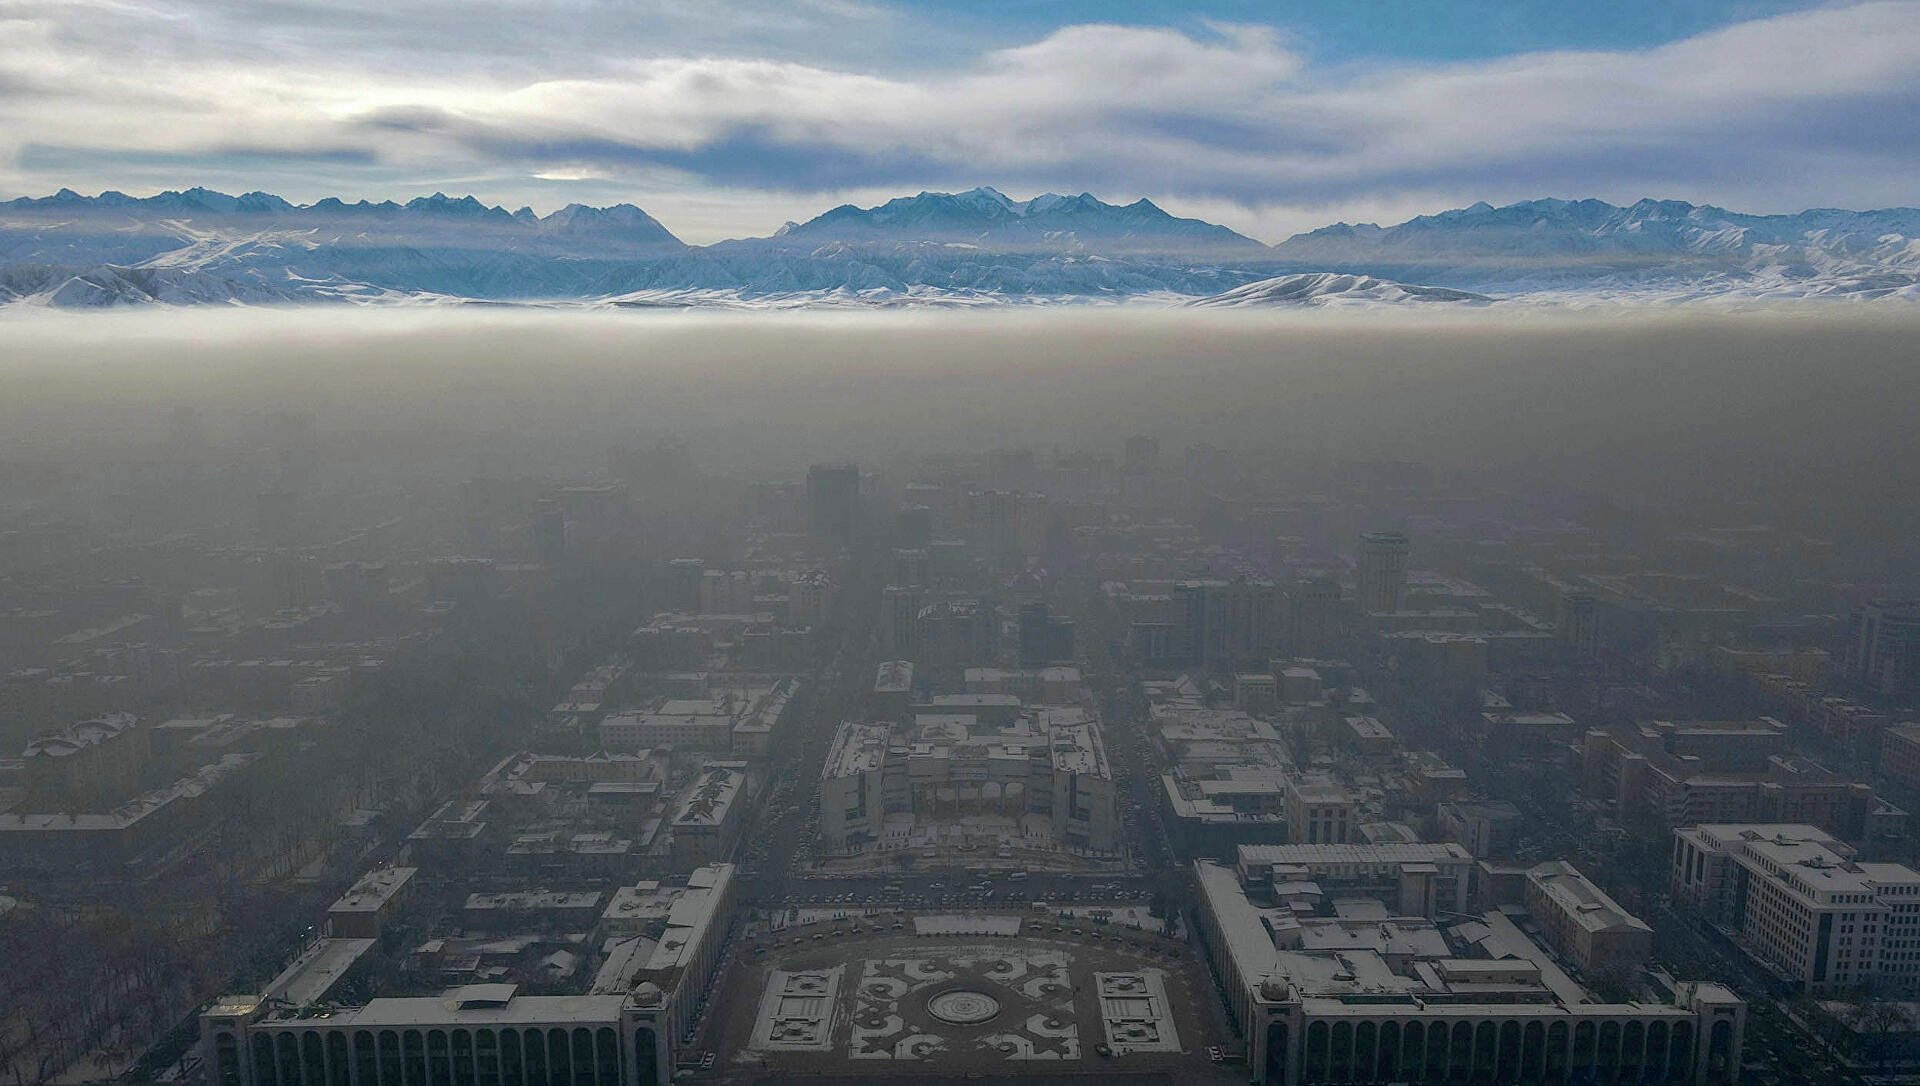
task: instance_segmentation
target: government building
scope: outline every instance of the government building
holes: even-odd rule
[[[675,1044],[693,1017],[696,1003],[711,983],[734,920],[735,882],[732,864],[700,867],[680,885],[645,884],[617,895],[602,924],[617,948],[578,994],[522,995],[514,983],[469,983],[432,995],[380,997],[356,1006],[335,1006],[325,998],[373,939],[322,939],[259,994],[223,996],[202,1013],[200,1043],[211,1086],[655,1086],[672,1081]]]
[[[1666,998],[1658,1002],[1607,1002],[1568,972],[1545,943],[1547,929],[1517,905],[1460,913],[1448,904],[1426,915],[1371,896],[1322,899],[1313,871],[1355,871],[1349,856],[1323,864],[1304,851],[1287,857],[1290,880],[1243,879],[1243,871],[1258,875],[1263,864],[1196,862],[1199,928],[1236,1022],[1247,1039],[1250,1082],[1299,1086],[1333,1083],[1611,1083],[1732,1084],[1738,1080],[1746,1006],[1723,985],[1655,980]],[[1365,865],[1400,864],[1415,884],[1432,877],[1433,857],[1407,856]],[[1430,894],[1403,893],[1398,905],[1432,902]],[[1553,870],[1554,879],[1571,878],[1570,870]]]

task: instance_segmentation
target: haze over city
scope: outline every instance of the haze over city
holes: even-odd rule
[[[1894,1086],[1920,1077],[1920,267],[1920,3],[1400,3],[1383,7],[915,0],[571,4],[0,0],[0,1083],[72,1086],[747,1086],[828,1083]]]

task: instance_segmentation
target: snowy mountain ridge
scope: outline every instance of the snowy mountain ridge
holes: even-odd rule
[[[1259,281],[1186,303],[1189,307],[1234,308],[1288,306],[1318,307],[1361,304],[1449,303],[1471,305],[1489,305],[1494,299],[1484,295],[1448,288],[1405,284],[1369,276],[1330,272],[1289,274]]]
[[[1176,252],[1189,257],[1216,255],[1248,259],[1265,257],[1266,246],[1225,227],[1195,219],[1175,217],[1144,198],[1127,205],[1107,204],[1088,193],[1072,196],[1048,193],[1020,203],[987,186],[956,194],[926,192],[894,199],[873,208],[840,205],[804,223],[788,224],[771,239],[759,239],[759,245],[826,238],[845,244],[911,242],[961,243],[1010,251],[1103,253],[1111,255]]]
[[[1091,196],[1047,194],[1020,202],[984,186],[961,193],[924,192],[865,208],[845,204],[767,236],[689,247],[637,205],[570,205],[543,215],[440,193],[399,203],[325,199],[299,206],[264,191],[230,195],[198,187],[141,198],[110,190],[89,198],[66,188],[51,196],[0,201],[0,305],[279,304],[302,302],[478,301],[602,305],[958,305],[1135,301],[1172,304],[1206,298],[1213,305],[1400,305],[1445,300],[1582,304],[1593,300],[1687,302],[1721,299],[1920,299],[1920,209],[1810,210],[1790,215],[1751,215],[1677,201],[1530,200],[1501,207],[1480,203],[1391,225],[1337,223],[1266,246],[1220,225],[1172,215],[1145,199],[1119,206]]]

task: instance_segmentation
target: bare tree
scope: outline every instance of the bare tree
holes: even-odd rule
[[[1880,1070],[1884,1070],[1899,1042],[1898,1034],[1909,1030],[1915,1025],[1907,1004],[1876,998],[1864,992],[1848,1003],[1841,1016],[1846,1025],[1854,1032],[1857,1052],[1873,1059]]]

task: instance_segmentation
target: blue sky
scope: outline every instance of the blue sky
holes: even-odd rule
[[[1007,42],[1041,35],[1065,25],[1100,22],[1193,28],[1208,20],[1273,25],[1296,37],[1319,58],[1329,61],[1460,60],[1556,49],[1634,49],[1662,44],[1735,22],[1815,6],[1807,3],[1718,0],[1625,0],[1585,3],[1562,0],[1401,0],[1378,3],[1281,3],[1238,0],[1201,6],[1144,0],[920,0],[903,6],[983,40]]]
[[[1535,197],[1680,198],[1757,211],[1920,204],[1920,0],[1826,3],[1625,2],[1157,3],[1150,0],[704,0],[131,0],[0,0],[0,196],[192,187],[273,191],[299,202],[330,196],[402,199],[439,190],[545,211],[569,202],[636,202],[691,242],[763,233],[841,202],[874,203],[903,192],[994,185],[1014,195],[1085,190],[1118,202],[1144,197],[1270,241],[1332,221],[1390,221],[1470,203]]]

